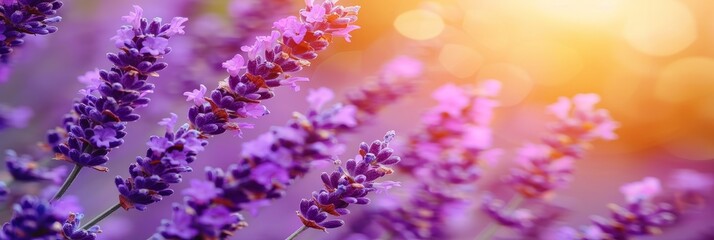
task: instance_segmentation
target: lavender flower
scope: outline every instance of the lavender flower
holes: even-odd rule
[[[62,239],[61,231],[62,231],[61,217],[55,215],[50,204],[47,202],[31,196],[25,196],[20,202],[15,204],[13,209],[14,213],[12,219],[3,225],[2,232],[0,235],[0,239],[58,239]]]
[[[677,213],[672,205],[664,202],[659,202],[655,201],[655,197],[661,193],[661,187],[658,179],[650,177],[641,181],[624,185],[621,190],[627,201],[627,206],[623,207],[613,204],[608,205],[611,213],[611,219],[596,216],[591,218],[592,225],[584,227],[579,230],[567,227],[560,230],[560,239],[566,239],[590,240],[599,239],[610,239],[623,240],[628,239],[632,236],[653,235],[661,233],[661,228],[673,224],[677,217]]]
[[[377,219],[378,223],[388,231],[396,239],[447,239],[449,236],[447,223],[453,219],[450,213],[452,209],[457,208],[465,203],[464,199],[430,188],[424,184],[420,184],[412,193],[407,203],[398,203],[393,206],[382,206],[372,213],[373,217]]]
[[[13,179],[19,181],[38,181],[47,180],[57,184],[61,183],[67,174],[67,168],[64,166],[59,166],[50,170],[45,167],[41,167],[38,162],[27,155],[18,156],[13,150],[7,150],[5,159],[8,172],[12,175]]]
[[[193,171],[188,165],[194,161],[198,153],[204,150],[207,141],[200,138],[200,133],[192,129],[186,124],[174,131],[174,127],[177,116],[173,113],[171,118],[166,118],[158,124],[166,126],[166,134],[162,137],[152,136],[147,143],[149,148],[145,157],[137,157],[137,162],[130,165],[129,170],[131,177],[126,179],[116,176],[115,183],[120,193],[120,202],[124,209],[135,208],[139,210],[144,210],[146,205],[160,201],[163,196],[169,196],[174,192],[169,185],[181,182],[181,173]]]
[[[33,115],[31,109],[24,107],[20,107],[14,108],[0,104],[0,131],[9,128],[24,128],[27,124],[29,120]]]
[[[572,174],[574,161],[581,158],[585,150],[592,141],[599,140],[613,140],[617,137],[614,132],[619,124],[613,121],[606,109],[595,109],[594,105],[599,101],[599,96],[592,94],[578,94],[571,100],[567,98],[560,98],[557,103],[549,106],[549,110],[558,118],[558,122],[551,126],[551,131],[543,140],[543,144],[528,144],[519,151],[519,167],[513,170],[510,181],[514,184],[517,191],[527,197],[536,198],[563,186],[569,182]]]
[[[406,88],[389,88],[388,83],[399,83],[403,86],[409,85],[402,83],[415,79],[415,75],[381,74],[379,82],[369,86],[385,86],[385,88],[361,88],[358,93],[365,98],[375,99],[374,103],[364,103],[368,108],[338,104],[327,108],[323,106],[334,97],[334,93],[326,88],[311,90],[308,99],[311,110],[304,114],[295,113],[286,126],[276,127],[254,140],[245,143],[239,164],[233,164],[227,169],[207,168],[207,181],[192,182],[192,187],[182,192],[189,200],[183,205],[176,205],[173,220],[164,220],[156,237],[186,239],[190,239],[196,236],[211,236],[216,232],[232,232],[245,225],[240,216],[236,221],[217,230],[206,229],[195,224],[202,214],[198,209],[207,209],[206,204],[220,205],[237,215],[239,211],[247,210],[254,214],[261,207],[268,205],[272,199],[282,198],[289,184],[295,179],[304,175],[315,161],[330,159],[344,150],[336,137],[339,133],[356,129],[360,124],[356,115],[361,112],[367,120],[372,112],[380,109],[407,93]],[[392,68],[401,65],[390,61],[390,66],[382,71],[391,72]],[[417,72],[421,72],[421,64],[412,64],[409,68],[418,67]],[[179,232],[186,234],[183,238],[178,236]],[[392,99],[392,101],[383,101],[379,99]],[[191,230],[183,226],[193,226]],[[411,63],[420,63],[412,59]],[[400,61],[407,61],[405,57]]]
[[[308,60],[317,56],[316,52],[325,49],[332,33],[348,26],[356,20],[357,7],[344,8],[331,1],[326,1],[321,7],[328,9],[334,19],[325,19],[321,22],[311,22],[299,23],[303,27],[310,30],[310,37],[299,43],[307,46],[288,46],[286,37],[282,36],[287,29],[272,32],[271,36],[257,37],[253,46],[245,46],[244,50],[248,53],[248,62],[244,64],[244,58],[238,55],[223,64],[231,75],[226,82],[222,82],[219,88],[213,90],[210,97],[205,97],[206,90],[205,86],[191,92],[186,92],[187,100],[196,103],[189,110],[190,125],[185,125],[181,133],[188,133],[187,139],[197,143],[199,137],[203,138],[224,133],[228,130],[236,130],[239,134],[242,128],[252,127],[252,125],[229,121],[238,118],[259,117],[269,112],[259,101],[274,97],[271,88],[288,84],[297,89],[296,82],[305,78],[292,77],[286,73],[302,70],[302,66],[309,64]],[[131,178],[124,179],[118,175],[115,182],[120,193],[120,203],[124,209],[136,208],[142,210],[149,204],[160,201],[162,197],[174,193],[168,185],[180,182],[180,173],[191,171],[187,164],[194,160],[193,156],[203,148],[187,149],[191,161],[152,161],[140,160],[130,167]],[[161,139],[153,139],[150,146],[165,142]],[[301,51],[303,55],[308,53],[311,57],[293,55]],[[159,146],[157,154],[166,155]],[[169,178],[165,178],[166,170],[170,172]],[[339,20],[342,25],[333,25]],[[146,170],[154,167],[159,170]],[[207,143],[201,142],[201,147]],[[176,155],[185,156],[181,153]]]
[[[199,102],[189,110],[189,118],[193,127],[207,135],[217,135],[229,130],[240,130],[240,124],[230,121],[238,118],[257,117],[267,114],[267,110],[264,106],[260,105],[260,101],[274,97],[271,87],[291,85],[293,89],[298,90],[297,82],[307,81],[307,78],[291,76],[289,73],[300,71],[303,67],[308,65],[310,60],[317,57],[317,52],[325,49],[329,44],[329,40],[336,35],[349,39],[348,31],[359,28],[351,24],[357,20],[357,13],[360,7],[344,7],[336,4],[332,1],[326,1],[322,4],[313,6],[311,1],[301,12],[308,11],[314,8],[324,8],[329,18],[325,17],[314,21],[300,20],[293,16],[276,21],[274,26],[277,30],[272,32],[270,36],[256,37],[255,43],[251,46],[245,46],[241,49],[247,53],[247,62],[243,63],[243,58],[235,57],[224,64],[231,76],[217,88],[210,92],[210,96],[205,98],[208,103]],[[241,71],[244,65],[246,72]]]
[[[0,201],[4,201],[6,199],[10,192],[10,190],[7,185],[4,181],[0,181]]]
[[[143,11],[139,6],[134,6],[135,11],[122,18],[131,25],[122,27],[113,39],[121,51],[117,53],[110,53],[106,56],[115,66],[109,70],[94,71],[95,76],[84,76],[89,84],[82,92],[83,98],[74,103],[74,111],[67,116],[63,122],[63,129],[51,130],[48,135],[49,144],[53,147],[57,159],[68,161],[83,167],[90,167],[102,171],[108,170],[103,165],[108,161],[107,153],[123,144],[126,124],[138,120],[140,116],[133,111],[137,108],[144,107],[150,102],[146,95],[153,92],[154,85],[147,82],[149,76],[158,76],[158,71],[166,68],[167,64],[158,61],[163,55],[168,53],[171,49],[167,47],[168,39],[174,35],[182,33],[181,26],[172,26],[173,23],[180,24],[184,22],[184,18],[176,18],[169,24],[162,24],[161,19],[157,18],[150,22],[141,16]]]
[[[436,90],[432,95],[439,103],[425,114],[422,119],[424,130],[411,136],[406,147],[406,160],[400,167],[420,179],[427,179],[433,184],[445,184],[450,183],[457,184],[472,183],[478,179],[481,173],[479,164],[492,163],[499,157],[501,150],[491,148],[491,131],[489,126],[494,109],[499,104],[492,98],[497,95],[500,89],[500,82],[493,80],[483,82],[479,87],[463,88],[450,84],[445,85]]]
[[[80,228],[82,216],[84,215],[80,214],[71,213],[67,219],[64,223],[62,227],[62,234],[64,239],[71,240],[93,240],[97,238],[97,234],[102,232],[99,226],[94,226],[87,230]]]
[[[377,179],[394,172],[388,166],[398,163],[401,159],[397,156],[392,155],[393,151],[388,145],[395,135],[394,131],[390,131],[385,136],[383,141],[376,140],[370,144],[362,142],[359,147],[359,154],[353,159],[348,160],[344,168],[340,167],[330,174],[322,173],[321,178],[324,184],[325,188],[312,193],[312,199],[301,199],[300,209],[297,213],[304,226],[324,231],[328,228],[336,228],[345,224],[343,220],[327,220],[328,215],[339,216],[349,214],[347,207],[351,204],[365,205],[371,201],[366,197],[370,192],[377,190]]]
[[[0,37],[0,65],[6,65],[14,48],[23,45],[25,34],[40,35],[45,35],[57,32],[58,27],[50,25],[61,21],[61,17],[55,16],[58,10],[64,4],[60,1],[54,0],[14,0],[12,1],[3,1],[0,7],[0,17],[3,19],[0,22],[0,30],[3,34]]]

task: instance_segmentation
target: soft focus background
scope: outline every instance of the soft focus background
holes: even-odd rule
[[[666,179],[674,169],[687,168],[714,174],[714,2],[707,0],[448,0],[435,1],[393,0],[343,1],[362,6],[357,24],[363,27],[353,33],[352,43],[337,41],[300,75],[312,78],[297,94],[288,89],[277,89],[278,98],[266,102],[271,114],[255,121],[256,128],[246,131],[242,139],[228,134],[211,139],[207,149],[184,179],[203,178],[203,166],[227,166],[237,159],[242,142],[288,120],[293,111],[306,111],[306,90],[323,86],[334,89],[338,95],[361,85],[375,75],[382,64],[398,55],[410,55],[426,61],[426,75],[414,94],[388,107],[370,127],[346,137],[349,153],[342,158],[351,158],[358,143],[381,137],[385,131],[393,129],[404,136],[419,129],[417,118],[426,108],[434,104],[429,92],[445,83],[471,84],[486,79],[499,79],[504,85],[494,123],[495,145],[508,151],[499,166],[489,169],[478,186],[486,188],[497,182],[512,160],[513,150],[526,141],[536,141],[549,118],[544,111],[546,105],[556,101],[557,97],[589,92],[601,94],[602,102],[599,106],[608,109],[621,126],[618,141],[597,144],[578,164],[573,185],[559,193],[554,201],[570,209],[563,221],[574,226],[587,223],[591,214],[607,215],[606,203],[624,203],[618,189],[621,184],[652,176]],[[140,4],[148,17],[157,16],[167,19],[177,15],[190,17],[187,34],[172,39],[172,52],[166,59],[170,65],[154,83],[158,86],[150,107],[138,110],[143,119],[129,126],[125,145],[110,154],[109,173],[83,171],[68,193],[80,196],[86,215],[93,216],[112,205],[118,199],[113,180],[117,174],[127,175],[126,169],[136,156],[144,153],[147,138],[162,131],[155,123],[172,112],[184,117],[189,104],[181,94],[203,84],[211,89],[226,75],[211,62],[195,62],[200,58],[220,62],[235,54],[239,46],[213,47],[212,43],[228,36],[236,38],[235,45],[256,35],[269,34],[272,20],[296,13],[304,5],[303,1],[237,0],[233,1],[179,0],[125,1],[67,0],[59,13],[63,18],[57,33],[41,37],[27,37],[28,43],[16,52],[9,81],[0,86],[0,102],[13,106],[26,105],[35,112],[28,128],[0,131],[0,151],[11,148],[31,153],[38,142],[44,141],[45,131],[59,124],[82,85],[75,78],[87,71],[110,66],[104,55],[114,47],[110,40],[133,4]],[[286,197],[265,208],[256,216],[248,216],[249,227],[236,233],[235,239],[282,239],[301,225],[295,214],[299,200],[320,187],[318,173],[330,169],[323,167],[295,183]],[[171,203],[182,201],[178,193],[142,212],[134,211],[115,214],[103,223],[102,239],[143,239],[154,233],[162,218],[169,218]],[[644,239],[691,239],[712,232],[714,207],[703,208],[677,227],[665,230],[663,235]],[[474,210],[453,221],[461,236],[474,236],[489,220]],[[349,226],[326,233],[310,230],[301,239],[339,239]],[[242,15],[253,10],[269,16],[253,18]],[[188,186],[185,180],[177,189]],[[504,229],[499,235],[510,236]]]

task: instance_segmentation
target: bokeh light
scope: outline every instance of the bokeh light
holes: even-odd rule
[[[623,36],[632,47],[643,53],[655,56],[665,56],[674,54],[679,52],[691,45],[698,36],[696,22],[691,12],[686,5],[678,1],[670,0],[641,0],[637,1],[631,1],[632,6],[632,10],[627,16],[622,32]]]
[[[436,37],[444,30],[444,24],[442,18],[438,15],[430,11],[419,9],[401,13],[394,21],[394,26],[398,32],[408,38],[416,40],[428,40]]]

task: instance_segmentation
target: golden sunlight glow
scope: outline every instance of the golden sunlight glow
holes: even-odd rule
[[[444,69],[452,75],[459,78],[465,78],[473,76],[478,70],[483,61],[483,57],[478,52],[472,48],[467,46],[452,44],[447,44],[442,48],[438,58]]]
[[[674,54],[681,51],[693,43],[697,36],[696,22],[690,10],[682,3],[671,0],[641,0],[634,4],[625,22],[622,34],[627,42],[635,49],[646,54],[656,56],[665,56]]]
[[[552,86],[565,83],[574,78],[583,69],[583,62],[582,58],[576,49],[560,44],[553,42],[533,42],[522,44],[512,49],[509,61],[523,67],[529,74],[535,83],[543,85]]]
[[[533,89],[533,81],[525,70],[515,65],[503,63],[498,63],[496,64],[489,64],[482,67],[479,71],[477,77],[477,81],[482,81],[488,79],[495,79],[501,81],[502,85],[501,92],[498,99],[501,106],[513,106],[523,101]]]
[[[419,9],[401,13],[394,21],[394,26],[400,34],[408,38],[416,40],[426,40],[431,39],[439,35],[444,29],[444,22],[440,16],[430,11]]]
[[[675,61],[664,68],[661,72],[655,86],[655,96],[660,100],[673,103],[680,103],[692,99],[714,94],[714,59],[702,57],[690,57]]]

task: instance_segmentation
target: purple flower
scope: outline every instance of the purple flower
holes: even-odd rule
[[[199,89],[195,89],[190,92],[184,92],[183,95],[187,97],[186,101],[192,101],[197,105],[201,105],[205,103],[206,103],[205,96],[204,96],[207,90],[207,88],[202,84],[201,84]]]
[[[321,109],[324,104],[330,101],[334,98],[334,93],[328,88],[322,87],[315,90],[310,90],[308,95],[307,100],[309,104],[312,109]]]
[[[179,34],[183,34],[185,33],[183,24],[187,21],[188,21],[188,18],[180,17],[174,17],[171,22],[170,25],[169,29],[168,29],[162,34],[169,37]]]
[[[389,62],[383,66],[382,72],[392,77],[401,78],[416,78],[422,75],[424,68],[424,64],[420,61],[411,57],[407,56],[398,56],[393,59]]]
[[[0,181],[0,201],[2,201],[6,200],[7,197],[10,192],[10,191],[6,183],[2,181]]]
[[[158,19],[151,22],[142,17],[142,11],[140,7],[134,6],[134,11],[123,19],[133,26],[122,26],[122,31],[132,30],[134,36],[129,42],[125,42],[118,53],[111,53],[106,56],[115,65],[109,70],[98,70],[98,77],[93,74],[83,76],[84,81],[92,84],[83,93],[82,99],[77,100],[73,107],[73,111],[64,118],[62,128],[53,129],[48,132],[48,142],[55,153],[57,159],[67,161],[85,167],[90,167],[102,171],[108,170],[103,165],[108,161],[107,154],[112,150],[122,145],[127,122],[137,121],[140,117],[134,110],[148,105],[150,100],[146,96],[153,91],[154,85],[147,81],[150,76],[158,76],[157,72],[166,68],[167,64],[159,61],[163,54],[168,53],[171,49],[166,47],[169,36],[164,33],[173,26],[169,24],[162,24]],[[89,94],[97,91],[97,95]]]
[[[168,127],[167,123],[167,130],[163,137],[152,136],[147,143],[149,149],[144,157],[137,157],[136,163],[130,164],[129,171],[132,177],[124,179],[120,176],[115,177],[115,183],[120,194],[120,203],[124,209],[128,209],[135,208],[139,210],[145,210],[147,205],[160,201],[163,196],[168,196],[173,194],[174,190],[170,189],[171,185],[182,181],[181,173],[193,171],[188,165],[194,161],[198,153],[204,150],[207,141],[201,139],[198,131],[190,129],[187,124],[174,131],[173,127]]]
[[[148,53],[154,56],[157,56],[165,54],[168,47],[168,39],[161,37],[154,37],[148,36],[143,43],[143,47],[141,48],[140,52],[145,54]]]
[[[292,39],[296,43],[301,43],[307,32],[306,26],[302,24],[298,18],[294,16],[290,16],[279,20],[274,23],[274,28],[283,33],[283,37]]]
[[[15,204],[13,208],[13,215],[9,222],[5,223],[2,228],[2,234],[0,234],[0,238],[5,239],[29,240],[32,239],[62,239],[62,219],[58,216],[54,215],[51,205],[47,202],[31,196],[24,196],[20,202]]]
[[[79,214],[71,213],[67,218],[62,227],[62,234],[64,239],[73,240],[93,240],[97,238],[97,234],[101,233],[100,227],[95,225],[87,230],[81,229],[81,219],[83,218],[83,214]]]
[[[0,131],[7,128],[23,128],[27,125],[29,120],[33,115],[32,110],[26,107],[18,107],[14,108],[10,107],[0,104]]]
[[[340,167],[331,173],[322,173],[321,178],[325,188],[312,193],[312,199],[302,199],[298,216],[304,226],[324,231],[329,228],[336,228],[345,224],[343,220],[327,220],[328,215],[339,216],[349,214],[348,205],[353,204],[366,205],[371,201],[366,197],[368,193],[377,190],[374,186],[376,180],[394,172],[388,166],[400,162],[400,157],[392,155],[393,150],[387,146],[395,134],[393,130],[385,134],[384,141],[377,140],[369,144],[362,142],[359,147],[359,155],[347,161],[344,168]]]
[[[245,67],[245,61],[241,54],[235,54],[233,58],[229,60],[222,63],[222,67],[225,68],[228,73],[232,76],[238,76],[241,70],[246,68]]]
[[[67,175],[67,168],[63,166],[59,166],[52,169],[51,170],[40,166],[39,163],[27,155],[18,156],[13,150],[7,150],[5,159],[8,172],[12,175],[14,180],[19,181],[39,181],[46,180],[51,181],[57,184],[61,183]]]
[[[661,192],[661,185],[658,179],[652,177],[648,177],[639,182],[635,182],[623,185],[620,189],[620,191],[625,197],[628,203],[635,203],[641,201],[649,201]]]
[[[121,48],[128,44],[131,44],[136,34],[132,28],[131,26],[123,26],[118,30],[117,31],[117,35],[116,35],[109,39],[114,41],[117,48]]]
[[[714,176],[693,170],[687,169],[679,169],[673,173],[669,182],[669,186],[674,189],[681,192],[686,193],[694,193],[702,195],[707,193],[711,191],[714,186]]]
[[[210,200],[222,193],[221,189],[215,187],[213,183],[208,181],[192,180],[191,183],[191,187],[188,188],[182,191],[182,194],[188,197],[193,201],[198,203],[205,204],[210,203]]]
[[[133,5],[134,11],[130,12],[129,15],[125,16],[122,17],[122,20],[129,24],[134,28],[136,29],[140,29],[143,18],[143,10],[140,6],[136,5]]]
[[[60,1],[52,0],[46,0],[44,1],[5,1],[0,8],[0,15],[2,19],[0,22],[0,32],[3,32],[0,36],[0,65],[6,66],[12,53],[16,47],[20,47],[24,42],[23,38],[27,35],[45,35],[53,33],[59,29],[55,26],[50,25],[58,22],[63,18],[56,16],[58,10],[64,4]]]

